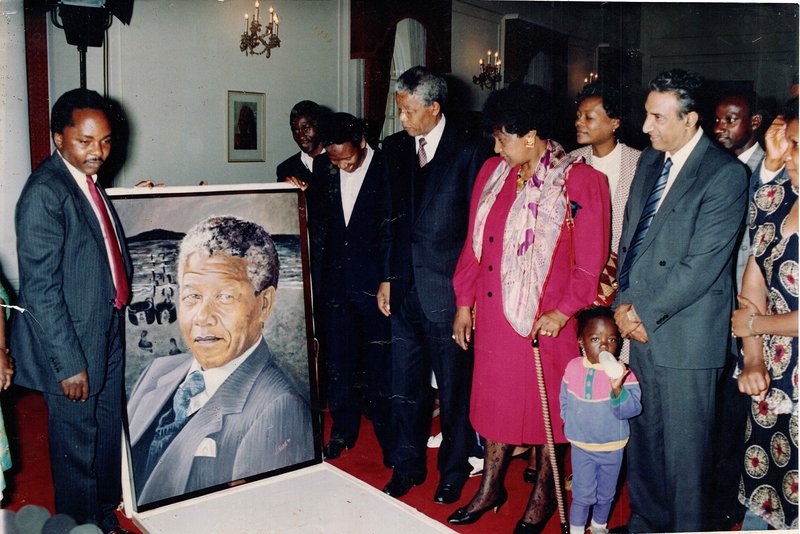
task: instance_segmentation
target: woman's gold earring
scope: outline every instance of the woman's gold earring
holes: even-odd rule
[[[525,147],[528,148],[533,148],[535,145],[535,138],[533,137],[527,136],[525,142]]]

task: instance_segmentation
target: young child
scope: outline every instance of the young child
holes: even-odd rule
[[[616,380],[609,377],[600,361],[600,352],[607,351],[616,358],[622,341],[611,310],[603,306],[583,310],[578,316],[578,341],[583,356],[572,359],[566,367],[560,391],[561,416],[565,423],[565,435],[571,444],[572,482],[572,500],[569,519],[571,534],[585,534],[590,507],[594,506],[591,524],[591,534],[608,534],[607,525],[624,451],[629,435],[628,419],[641,413],[641,392],[635,376],[621,363],[623,372]]]

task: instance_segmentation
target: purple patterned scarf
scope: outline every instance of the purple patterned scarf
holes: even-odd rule
[[[538,315],[541,293],[549,273],[556,246],[567,213],[565,186],[567,172],[574,161],[557,142],[548,139],[546,148],[535,169],[532,177],[517,196],[509,212],[504,230],[501,274],[504,314],[511,325],[521,336],[528,336]],[[481,194],[476,213],[473,236],[473,245],[476,258],[480,261],[482,253],[482,241],[487,217],[512,168],[502,160],[487,182]]]

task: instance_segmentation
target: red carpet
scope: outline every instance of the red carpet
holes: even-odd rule
[[[45,405],[40,395],[13,387],[0,397],[6,422],[14,465],[6,475],[8,486],[3,503],[4,507],[15,511],[28,504],[42,505],[54,513],[52,488],[47,441]],[[500,510],[498,514],[488,513],[476,524],[456,528],[460,533],[510,533],[523,514],[532,487],[522,481],[522,472],[527,463],[516,458],[511,463],[505,480],[510,499]],[[391,471],[383,466],[380,451],[370,423],[364,419],[360,436],[355,448],[344,452],[340,458],[329,463],[381,490],[391,476]],[[446,524],[447,517],[457,508],[467,503],[477,489],[480,477],[473,477],[466,483],[460,503],[451,505],[436,505],[432,500],[438,481],[436,466],[436,449],[429,449],[428,462],[428,477],[424,484],[414,488],[401,500],[432,518]],[[613,527],[624,523],[628,517],[627,493],[624,489],[613,511],[608,526]],[[545,530],[546,534],[560,533],[558,516],[556,512]],[[131,522],[118,513],[123,528],[138,532]],[[433,432],[438,432],[435,420]]]

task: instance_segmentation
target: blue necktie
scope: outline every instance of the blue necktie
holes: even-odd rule
[[[160,418],[152,441],[150,445],[146,469],[147,476],[151,472],[163,453],[188,420],[187,413],[192,398],[205,390],[204,378],[201,371],[193,371],[179,387],[174,395],[172,408]]]
[[[660,175],[655,184],[648,198],[635,231],[634,236],[629,247],[622,267],[618,278],[619,288],[622,292],[629,287],[629,275],[631,267],[639,251],[639,249],[646,236],[666,187],[670,169],[672,165],[671,159],[667,158],[664,162]]]

